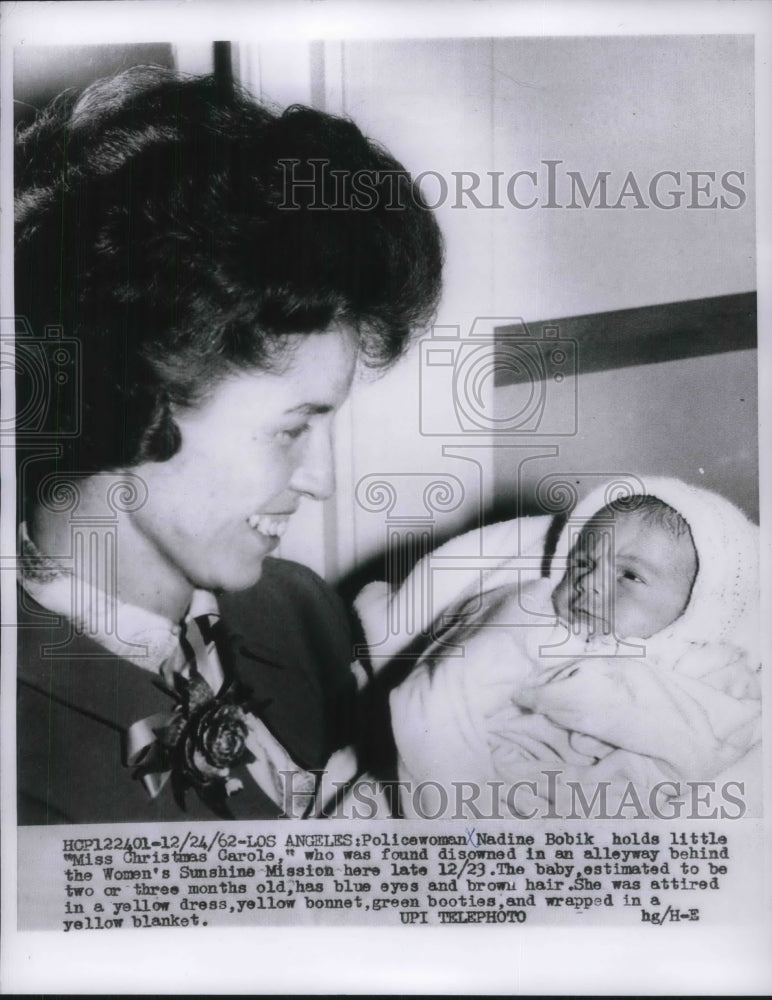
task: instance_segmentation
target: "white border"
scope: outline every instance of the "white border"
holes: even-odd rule
[[[772,985],[772,963],[769,956],[770,927],[678,928],[678,934],[642,935],[626,930],[527,928],[514,934],[495,928],[376,929],[207,930],[70,938],[60,933],[15,934],[10,928],[15,924],[15,835],[7,825],[2,840],[3,889],[2,992],[330,992],[467,992],[532,993],[765,994]],[[261,38],[335,39],[349,38],[750,33],[756,36],[759,324],[759,386],[761,399],[772,400],[772,332],[769,278],[772,274],[771,185],[762,181],[771,176],[769,96],[772,92],[772,5],[766,0],[682,0],[678,2],[523,2],[500,0],[437,0],[433,2],[245,2],[145,2],[2,3],[1,17],[3,204],[0,232],[3,260],[11,260],[12,230],[8,207],[11,185],[6,156],[10,142],[11,49],[16,44],[82,44],[90,42],[240,39],[259,28]],[[13,700],[3,697],[2,737],[5,760],[14,760]],[[761,518],[772,509],[772,467],[761,461]],[[772,426],[768,402],[761,423],[761,456],[772,455]],[[764,537],[764,591],[769,597],[772,551],[768,529]],[[2,803],[13,802],[13,767],[3,767]],[[3,316],[9,314],[11,272],[2,268]],[[4,659],[13,665],[14,651],[4,634]],[[772,648],[770,621],[766,621],[765,649]],[[772,740],[767,740],[767,766],[769,771]],[[13,405],[7,392],[3,406]]]

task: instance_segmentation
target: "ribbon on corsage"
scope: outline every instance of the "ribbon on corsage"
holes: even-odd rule
[[[226,682],[217,694],[198,672],[188,678],[178,672],[173,679],[173,695],[178,701],[173,710],[154,714],[129,726],[126,739],[126,763],[143,782],[151,797],[156,797],[169,780],[176,801],[184,811],[186,794],[191,787],[217,815],[229,816],[227,800],[244,786],[230,771],[244,763],[257,784],[287,816],[304,816],[315,800],[317,777],[297,765],[262,721],[246,708],[246,690],[236,682]]]

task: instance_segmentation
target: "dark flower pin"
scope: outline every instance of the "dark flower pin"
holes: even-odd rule
[[[241,780],[230,773],[232,768],[255,760],[247,745],[249,728],[244,707],[246,692],[238,683],[226,682],[216,695],[205,679],[196,673],[190,678],[174,674],[174,695],[178,703],[165,724],[154,729],[156,743],[137,764],[135,775],[140,776],[150,772],[169,771],[175,798],[184,810],[186,791],[191,788],[219,814],[227,814],[226,799],[244,786]]]

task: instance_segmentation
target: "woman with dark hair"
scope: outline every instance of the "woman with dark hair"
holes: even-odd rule
[[[316,774],[351,736],[356,698],[346,614],[333,594],[308,568],[269,557],[302,498],[322,499],[332,492],[332,418],[349,391],[357,362],[380,368],[392,363],[437,305],[442,257],[439,231],[407,172],[350,122],[298,106],[278,116],[211,78],[186,78],[143,66],[59,100],[17,138],[16,311],[27,322],[16,349],[51,374],[40,401],[40,381],[16,377],[21,552],[18,749],[19,823],[96,822],[225,816],[264,818],[314,810]]]

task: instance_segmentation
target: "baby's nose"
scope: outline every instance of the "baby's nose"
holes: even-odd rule
[[[592,594],[598,595],[601,589],[602,569],[594,560],[593,563],[575,570],[574,577],[574,590],[577,596],[582,596]]]
[[[589,569],[583,580],[583,586],[594,593],[598,593],[600,586],[601,574],[601,569],[597,563],[590,569]]]

